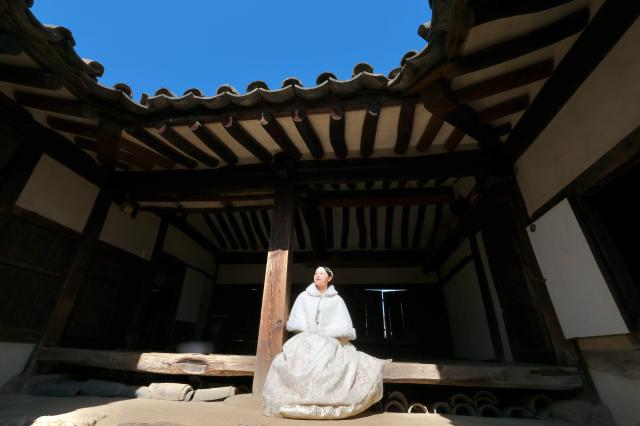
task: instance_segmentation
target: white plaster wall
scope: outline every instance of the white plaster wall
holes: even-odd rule
[[[552,301],[566,339],[581,337],[621,334],[629,333],[627,328],[570,206],[567,200],[563,200],[535,222],[535,232],[529,231],[529,235]]]
[[[34,212],[46,218],[79,232],[82,231],[88,219],[99,191],[98,187],[82,177],[46,155],[43,155],[38,163],[16,203],[20,207]]]
[[[451,332],[454,354],[457,359],[486,360],[494,359],[496,355],[492,344],[491,337],[475,267],[473,262],[469,262],[445,284],[444,289],[445,304]]]
[[[149,260],[152,254],[161,220],[155,214],[148,212],[139,212],[135,219],[124,213],[117,204],[112,204],[110,208],[99,238],[103,241],[115,246],[144,259]]]
[[[33,349],[34,345],[29,343],[20,343],[0,342],[0,355],[1,359],[0,364],[0,388],[13,377],[21,373],[26,364],[27,360]]]
[[[454,268],[466,257],[471,255],[471,248],[468,240],[464,240],[452,253],[442,264],[440,268],[440,277],[444,277]]]
[[[207,277],[204,274],[191,268],[187,268],[182,288],[175,320],[193,323],[197,323],[201,301]]]
[[[401,284],[411,284],[432,283],[436,282],[436,277],[432,274],[424,274],[420,268],[413,267],[391,268],[357,268],[337,267],[332,268],[335,274],[335,282],[336,286],[352,284],[384,285]],[[264,283],[265,264],[242,265],[238,264],[222,264],[219,270],[216,284],[260,284]],[[314,267],[303,264],[293,264],[291,281],[297,283],[312,283]]]
[[[534,212],[577,177],[640,124],[640,109],[637,104],[640,97],[640,56],[637,49],[640,44],[640,19],[636,21],[560,111],[554,119],[520,158],[515,165],[516,176],[529,213]]]
[[[213,275],[215,266],[215,259],[211,254],[178,229],[170,225],[168,228],[163,247],[163,250],[181,260],[187,264]]]

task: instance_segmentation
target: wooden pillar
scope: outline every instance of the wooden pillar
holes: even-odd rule
[[[553,362],[553,359],[545,359],[548,353],[560,365],[578,365],[579,361],[575,348],[571,342],[565,339],[529,239],[526,230],[529,220],[518,186],[513,175],[488,179],[483,183],[488,204],[488,211],[483,224],[483,235],[496,287],[504,314],[506,326],[515,360]],[[524,326],[528,324],[527,333],[521,328],[514,325]]]
[[[292,260],[291,244],[293,231],[294,215],[296,207],[293,190],[288,187],[277,189],[269,242],[269,250],[267,258],[260,323],[256,359],[256,367],[253,384],[253,393],[261,393],[268,370],[272,360],[282,349],[285,337],[285,326],[289,312],[290,284],[290,272]]]
[[[62,336],[69,317],[74,306],[76,297],[84,280],[95,251],[95,247],[112,201],[111,190],[107,187],[103,187],[100,191],[94,205],[91,213],[84,228],[78,249],[72,260],[70,268],[60,292],[49,323],[42,340],[41,345],[48,346],[58,345]]]

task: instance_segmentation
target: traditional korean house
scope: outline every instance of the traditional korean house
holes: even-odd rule
[[[214,94],[193,88],[180,95],[163,88],[135,99],[126,83],[105,87],[98,80],[104,70],[100,63],[77,56],[69,29],[41,24],[26,0],[4,0],[0,10],[0,383],[18,374],[65,364],[166,374],[253,377],[253,390],[259,392],[272,357],[282,348],[291,297],[309,283],[315,265],[326,264],[336,270],[336,283],[353,316],[359,350],[394,361],[385,369],[385,382],[569,392],[607,406],[620,426],[640,422],[640,250],[640,164],[640,20],[640,2],[606,0],[432,1],[433,21],[418,28],[427,46],[419,52],[407,52],[387,76],[365,63],[356,64],[349,79],[325,71],[312,83],[289,77],[277,88],[256,80],[243,91],[223,84]],[[211,354],[183,356],[177,352],[184,342],[208,342]]]

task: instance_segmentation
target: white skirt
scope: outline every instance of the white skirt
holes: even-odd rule
[[[308,332],[303,332],[294,336],[284,344],[283,351],[274,358],[265,381],[263,392],[263,415],[304,419],[337,419],[349,417],[362,412],[382,398],[382,370],[386,361],[372,357],[362,352],[358,352],[352,344],[348,343],[343,344],[335,338]]]

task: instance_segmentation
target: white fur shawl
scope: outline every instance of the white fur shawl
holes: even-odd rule
[[[286,325],[287,330],[294,332],[313,332],[318,334],[337,338],[345,337],[349,340],[356,340],[356,334],[347,308],[343,300],[332,285],[322,295],[313,283],[312,283],[297,297],[292,307],[289,319]]]

